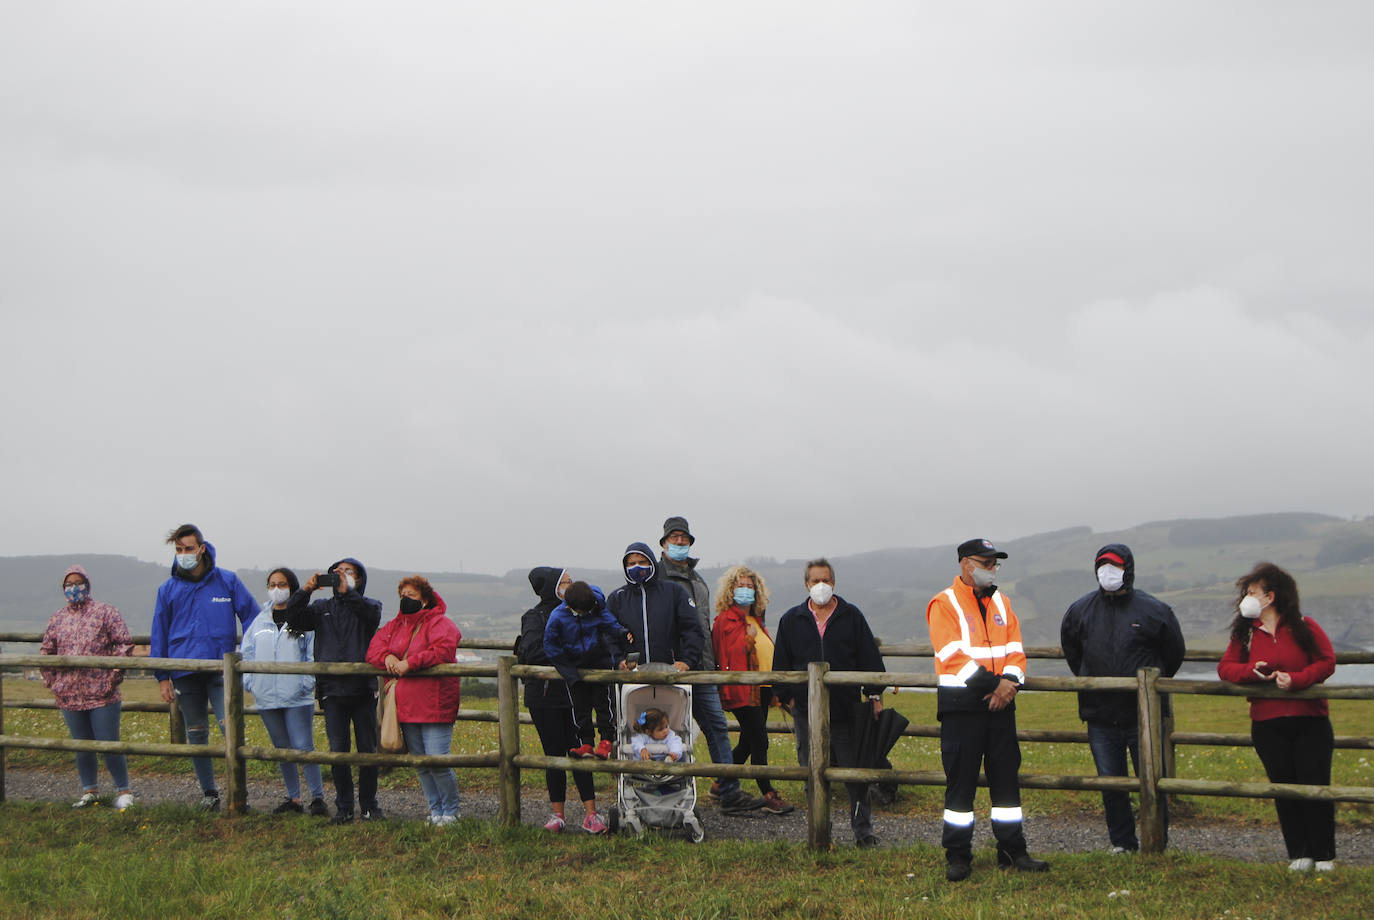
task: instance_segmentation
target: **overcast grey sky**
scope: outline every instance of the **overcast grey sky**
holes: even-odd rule
[[[630,539],[658,540],[665,515],[688,515],[708,563],[995,539],[1081,524],[1113,529],[1161,518],[1294,510],[1369,515],[1374,163],[1374,5],[1350,3],[583,3],[10,3],[0,15],[0,382],[3,386],[1,555],[106,551],[171,561],[164,533],[185,520],[201,525],[227,565],[322,564],[348,553],[382,567],[497,572],[546,563],[612,567]]]

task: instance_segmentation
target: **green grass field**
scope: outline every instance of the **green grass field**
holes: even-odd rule
[[[1182,778],[1233,781],[1264,781],[1263,768],[1250,748],[1182,746],[1176,752],[1176,772]],[[1248,708],[1242,698],[1191,696],[1176,698],[1176,728],[1181,731],[1249,732]],[[1025,692],[1018,699],[1018,725],[1024,729],[1081,729],[1073,693]],[[1189,815],[1216,820],[1273,821],[1273,805],[1268,800],[1187,796],[1176,798],[1175,817]],[[1094,774],[1086,744],[1026,743],[1022,745],[1024,773]],[[1050,790],[1025,790],[1024,806],[1030,814],[1100,813],[1098,793]],[[5,731],[9,734],[66,737],[66,729],[57,711],[5,709]],[[1333,784],[1374,787],[1374,753],[1358,750],[1336,750],[1333,765]],[[1374,736],[1374,701],[1337,701],[1331,705],[1337,735]],[[893,764],[901,769],[940,770],[937,738],[904,738],[893,751]],[[453,745],[454,754],[496,751],[496,723],[458,722]],[[153,713],[124,713],[123,739],[150,742],[167,741],[167,716]],[[907,786],[888,814],[931,814],[943,807],[941,787]],[[935,724],[934,694],[907,692],[885,697],[915,724]],[[15,768],[40,767],[74,770],[71,753],[16,749],[8,752],[8,763]],[[138,773],[180,774],[189,769],[184,759],[137,757],[130,762],[136,780]],[[51,699],[38,682],[7,679],[3,687],[7,699]],[[494,769],[459,770],[460,788],[494,790],[498,780]],[[1342,826],[1374,822],[1374,806],[1340,803],[1336,814]],[[774,734],[769,759],[779,764],[796,762],[791,735]],[[151,681],[132,680],[125,683],[125,699],[153,700],[157,689]],[[265,762],[249,762],[249,778],[273,783],[280,776],[276,764]],[[412,770],[393,770],[382,779],[391,788],[420,788]],[[250,716],[245,722],[249,744],[271,746],[259,719]],[[538,740],[531,725],[522,729],[522,750],[539,751]],[[783,795],[797,802],[803,798],[801,783],[779,783]],[[541,772],[522,771],[525,786],[542,787]],[[495,708],[491,700],[464,700],[467,708]],[[322,720],[317,719],[317,748],[326,749]],[[606,774],[597,774],[598,789],[608,789],[612,779]],[[698,742],[698,757],[706,758],[704,742]],[[980,792],[980,806],[985,803],[985,792]]]

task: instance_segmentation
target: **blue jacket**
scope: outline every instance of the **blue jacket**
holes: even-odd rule
[[[160,658],[205,659],[217,660],[238,647],[239,624],[251,622],[259,606],[248,589],[233,572],[215,566],[215,547],[207,542],[203,545],[211,568],[196,581],[186,575],[174,562],[171,577],[160,586],[156,598],[151,630],[150,656]],[[155,670],[157,680],[177,678],[193,672]]]
[[[243,661],[298,663],[313,661],[314,635],[309,633],[292,635],[285,624],[279,626],[275,623],[271,603],[265,602],[256,618],[245,628],[241,648]],[[244,674],[243,679],[245,690],[252,693],[258,709],[282,709],[314,704],[315,675],[307,674]]]
[[[605,596],[599,587],[590,586],[599,603],[596,610],[581,617],[574,615],[564,602],[551,612],[544,634],[544,649],[550,662],[567,681],[575,681],[579,678],[578,669],[583,667],[614,669],[623,655],[625,628],[605,607]]]
[[[644,543],[632,543],[625,551],[621,562],[632,553],[640,553],[650,560],[652,571],[648,580],[639,585],[628,583],[615,590],[607,600],[607,608],[633,636],[631,651],[641,652],[643,662],[672,663],[681,659],[692,669],[700,669],[705,639],[692,598],[681,585],[660,577],[659,566],[651,549]]]

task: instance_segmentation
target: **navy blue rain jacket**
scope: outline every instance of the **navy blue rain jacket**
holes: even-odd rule
[[[1168,605],[1149,594],[1134,588],[1135,566],[1132,551],[1123,544],[1107,544],[1093,558],[1112,551],[1124,559],[1123,595],[1110,595],[1099,587],[1071,604],[1061,621],[1061,645],[1070,670],[1077,676],[1134,677],[1141,667],[1158,667],[1165,678],[1177,673],[1185,654],[1185,642],[1175,614]],[[1079,715],[1082,720],[1121,726],[1136,726],[1138,718],[1137,696],[1131,691],[1079,691]],[[1162,697],[1165,713],[1169,712],[1169,695]]]
[[[622,571],[625,558],[634,553],[640,553],[647,558],[652,569],[649,579],[641,585],[627,583],[614,591],[607,600],[607,607],[633,637],[630,651],[640,652],[643,662],[671,663],[681,660],[692,669],[700,669],[705,640],[693,601],[687,591],[679,584],[660,578],[655,556],[646,543],[638,542],[629,545],[622,557]]]
[[[884,672],[885,666],[877,642],[865,617],[857,607],[836,595],[837,607],[828,619],[824,636],[820,634],[813,615],[806,602],[789,609],[780,619],[776,630],[773,669],[779,671],[805,671],[810,662],[827,661],[833,670]],[[852,722],[854,705],[861,698],[860,687],[835,685],[829,688],[832,721]],[[773,689],[781,703],[792,702],[794,715],[804,716],[807,710],[807,693],[805,684],[780,684]],[[880,695],[884,687],[862,687],[862,695]]]
[[[315,631],[315,661],[320,662],[365,662],[368,648],[380,624],[382,609],[382,602],[364,596],[367,580],[366,569],[359,561],[350,557],[340,560],[329,567],[328,572],[334,572],[341,563],[351,563],[359,573],[356,588],[337,593],[328,587],[331,596],[311,603],[310,593],[302,589],[293,593],[287,603],[288,627],[295,632]],[[372,676],[339,676],[317,675],[316,694],[319,699],[334,696],[359,696],[374,695],[377,690],[377,678]]]

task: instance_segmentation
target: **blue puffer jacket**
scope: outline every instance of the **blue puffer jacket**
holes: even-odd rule
[[[300,663],[313,661],[314,634],[310,633],[292,636],[284,622],[280,627],[274,621],[271,603],[265,602],[256,618],[245,628],[241,649],[243,661]],[[258,709],[282,709],[314,704],[315,676],[307,674],[245,674],[243,678],[245,690],[252,693]]]
[[[211,569],[194,581],[173,563],[171,577],[161,585],[157,593],[151,631],[150,655],[155,658],[220,659],[238,647],[239,623],[249,623],[257,613],[258,603],[234,573],[215,566],[215,548],[208,541],[204,545]],[[158,670],[153,673],[158,680],[174,679],[192,672]]]
[[[596,610],[580,617],[575,615],[565,603],[559,605],[550,615],[544,636],[544,649],[550,662],[567,681],[574,682],[578,679],[578,668],[614,669],[623,655],[625,628],[605,607],[605,596],[599,587],[590,586],[598,602]]]

